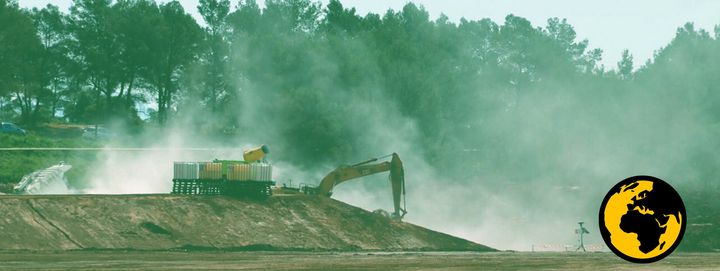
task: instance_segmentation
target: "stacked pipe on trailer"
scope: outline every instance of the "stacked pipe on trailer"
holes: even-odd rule
[[[194,180],[199,179],[199,163],[195,162],[175,162],[174,165],[174,174],[173,172],[174,179],[190,180]]]
[[[173,189],[172,194],[209,195],[259,196],[261,197],[270,196],[271,193],[270,186],[274,184],[272,180],[272,165],[265,163],[248,163],[241,161],[227,161],[217,160],[213,162],[174,162]]]
[[[250,164],[235,164],[229,165],[228,170],[227,179],[233,181],[272,181],[272,166],[268,164],[258,163],[254,163]]]
[[[222,163],[218,163],[206,162],[204,163],[200,163],[199,172],[199,179],[210,180],[218,180],[222,179]]]

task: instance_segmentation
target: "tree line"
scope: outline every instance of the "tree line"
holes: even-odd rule
[[[176,97],[192,93],[202,95],[203,105],[212,112],[225,110],[229,100],[239,88],[237,77],[257,81],[269,76],[299,77],[294,69],[312,63],[300,63],[309,51],[317,51],[318,46],[327,48],[326,56],[342,56],[343,64],[363,74],[363,64],[377,61],[386,78],[384,87],[394,96],[408,96],[401,107],[412,111],[421,95],[436,98],[438,87],[428,83],[439,84],[458,76],[468,76],[485,64],[499,67],[481,67],[490,71],[479,76],[503,76],[520,86],[531,81],[529,74],[540,64],[554,64],[545,73],[563,74],[577,69],[591,73],[600,57],[600,50],[586,51],[587,41],[576,42],[574,30],[565,20],[551,19],[546,29],[533,28],[524,18],[509,16],[505,26],[499,26],[490,20],[451,22],[445,16],[432,22],[425,10],[409,2],[401,11],[389,11],[384,16],[369,14],[363,17],[334,0],[324,7],[315,2],[303,0],[268,1],[262,10],[253,0],[241,1],[233,8],[230,1],[216,0],[200,1],[198,9],[204,21],[202,27],[175,1],[159,5],[151,0],[75,0],[67,15],[51,4],[40,9],[21,9],[11,0],[3,0],[2,59],[5,64],[2,73],[3,109],[6,116],[16,111],[21,122],[32,123],[54,119],[58,108],[64,108],[66,117],[75,122],[100,122],[113,117],[132,118],[137,115],[136,104],[144,102],[157,102],[156,122],[165,123],[177,102]],[[342,74],[338,80],[341,88],[379,79]],[[283,61],[269,70],[253,61],[269,61]],[[362,42],[365,55],[352,51]],[[558,63],[532,63],[551,59]],[[280,80],[298,86],[297,80]],[[500,64],[490,58],[508,59]],[[554,55],[538,58],[540,52]],[[370,57],[372,61],[354,61],[359,60]],[[255,52],[241,52],[244,48]]]

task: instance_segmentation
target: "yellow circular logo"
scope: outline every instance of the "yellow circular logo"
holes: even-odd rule
[[[683,236],[686,226],[686,212],[683,202],[676,190],[663,180],[649,176],[634,176],[621,181],[608,192],[604,199],[599,212],[599,225],[601,234],[606,244],[615,254],[628,261],[638,263],[648,263],[657,261],[672,253],[679,244]]]

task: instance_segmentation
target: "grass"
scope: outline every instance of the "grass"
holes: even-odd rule
[[[96,154],[92,152],[52,151],[0,151],[0,192],[7,193],[11,192],[14,185],[25,175],[34,171],[45,168],[63,161],[73,166],[71,170],[67,172],[67,177],[71,181],[70,185],[75,186],[81,186],[86,173],[96,159]],[[0,148],[21,148],[25,147],[29,148],[90,147],[100,147],[99,143],[79,138],[51,138],[34,134],[23,136],[0,134]]]
[[[682,195],[688,217],[686,230],[682,241],[678,248],[679,251],[702,252],[720,252],[720,199],[717,188],[713,189],[694,189]]]

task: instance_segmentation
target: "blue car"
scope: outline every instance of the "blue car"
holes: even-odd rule
[[[82,138],[90,140],[108,140],[114,138],[115,135],[107,129],[102,127],[97,127],[97,129],[94,127],[88,127],[83,130]]]
[[[6,133],[20,135],[26,135],[27,133],[25,130],[12,123],[6,122],[1,122],[0,125],[0,133]]]

